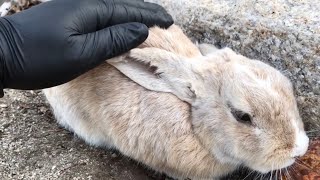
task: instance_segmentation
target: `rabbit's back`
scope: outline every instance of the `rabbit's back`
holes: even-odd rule
[[[127,137],[128,139],[124,144],[129,145],[134,136],[142,138],[143,133],[154,134],[158,133],[156,130],[164,126],[175,128],[179,128],[179,131],[175,131],[180,137],[184,131],[189,132],[191,129],[191,123],[189,120],[189,109],[188,105],[169,93],[159,93],[147,90],[133,82],[107,63],[104,63],[98,67],[70,82],[56,87],[44,90],[47,97],[51,105],[59,100],[61,108],[53,107],[56,115],[66,116],[62,113],[69,113],[70,118],[62,120],[69,122],[60,122],[66,123],[67,127],[74,131],[78,127],[94,133],[100,132],[103,137],[108,136],[114,136],[123,138]],[[81,118],[83,125],[77,120],[71,114],[77,114],[76,118]],[[80,125],[73,124],[69,121],[76,121]],[[84,138],[88,141],[91,142],[90,138]],[[111,145],[117,142],[110,142]],[[136,130],[140,134],[135,134]],[[65,108],[68,107],[70,112]],[[58,116],[59,120],[62,117]]]

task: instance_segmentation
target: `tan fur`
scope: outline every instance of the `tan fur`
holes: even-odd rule
[[[184,35],[182,30],[177,26],[174,25],[170,27],[168,31],[164,31],[163,29],[157,28],[153,28],[150,32],[149,30],[149,35],[147,39],[143,44],[139,46],[139,48],[152,47],[153,47],[166,50],[187,57],[195,57],[200,56],[202,55],[200,51],[197,47],[197,46],[192,43],[188,37]],[[180,43],[173,43],[172,40],[175,40],[178,39]]]
[[[241,165],[260,171],[271,170],[271,163],[274,169],[283,167],[290,158],[295,138],[293,123],[297,123],[300,131],[304,131],[294,99],[290,82],[277,71],[264,63],[248,59],[235,53],[228,48],[220,50],[206,46],[201,52],[183,33],[175,24],[167,30],[152,27],[148,39],[138,48],[125,55],[113,59],[113,66],[105,63],[72,81],[63,85],[44,90],[47,98],[51,105],[59,123],[74,132],[92,145],[103,146],[117,149],[122,153],[158,171],[164,172],[173,177],[198,179],[211,178],[218,178],[231,172]],[[115,68],[122,64],[131,66],[130,62],[136,62],[144,65],[146,70],[148,66],[154,66],[158,69],[154,72],[159,75],[153,79],[165,84],[154,89],[140,76],[135,83],[124,74],[130,74],[125,67],[119,71]],[[230,112],[229,102],[238,108],[254,115],[255,126],[251,126],[237,122]]]

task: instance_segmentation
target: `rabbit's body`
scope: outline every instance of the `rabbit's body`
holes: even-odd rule
[[[224,63],[233,62],[234,55],[230,56],[223,51],[216,57],[222,57],[222,60],[210,61],[205,61],[199,66],[195,60],[204,58],[197,47],[186,37],[178,27],[174,26],[168,30],[152,29],[147,40],[140,48],[147,48],[134,51],[130,54],[132,59],[140,59],[136,62],[143,62],[145,58],[150,60],[151,67],[148,71],[156,74],[158,78],[153,79],[141,71],[141,77],[136,77],[140,70],[146,68],[130,64],[134,61],[127,59],[123,56],[112,59],[105,63],[70,82],[59,86],[44,90],[46,96],[53,109],[55,115],[60,124],[74,132],[88,143],[94,145],[117,149],[122,153],[158,171],[163,172],[174,177],[200,179],[218,178],[231,172],[241,165],[245,165],[262,172],[271,171],[271,166],[268,161],[274,162],[278,157],[283,157],[274,168],[281,168],[291,164],[291,154],[302,155],[306,149],[306,141],[302,123],[298,116],[294,118],[293,122],[279,121],[275,122],[279,128],[288,128],[274,133],[273,122],[265,123],[254,122],[258,125],[250,126],[237,122],[229,111],[229,103],[219,96],[229,96],[227,87],[231,83],[223,84],[225,78],[233,75],[223,73],[229,69]],[[157,58],[176,59],[177,65],[171,64],[167,69],[163,67],[162,63],[167,61],[157,61]],[[290,112],[293,108],[295,116],[297,109],[290,93],[285,95],[293,102],[286,106]],[[286,82],[279,91],[290,91],[289,83],[284,79],[282,80]],[[175,68],[186,69],[192,69],[192,73],[176,72]],[[174,54],[177,54],[191,63],[183,64]],[[302,138],[298,148],[293,148],[298,136]],[[259,118],[264,113],[258,110],[255,115]],[[203,47],[202,52],[210,51],[210,47]],[[273,70],[269,72],[276,76],[282,76]],[[280,146],[284,148],[283,144],[287,144],[285,152]],[[264,134],[264,128],[268,129],[269,133]],[[236,102],[240,107],[247,105]],[[270,132],[278,135],[269,137]],[[273,144],[274,137],[278,138],[277,142]],[[266,74],[258,74],[265,79]],[[168,55],[164,50],[174,53]],[[245,99],[251,99],[249,93]],[[147,49],[152,46],[158,49]],[[270,143],[267,149],[264,144]],[[221,51],[212,48],[211,51]],[[270,68],[262,64],[264,68]],[[159,83],[153,83],[160,79]],[[241,97],[242,91],[238,91]],[[201,84],[203,80],[205,85]]]
[[[162,171],[174,176],[185,177],[192,175],[209,177],[215,175],[224,174],[234,169],[231,165],[218,165],[215,160],[205,147],[203,147],[196,136],[193,132],[190,117],[190,108],[188,104],[183,102],[173,95],[168,93],[160,93],[147,90],[133,82],[113,67],[105,63],[97,68],[77,79],[64,85],[45,91],[49,101],[53,108],[59,122],[61,124],[77,134],[90,144],[100,146],[105,146],[117,149],[122,153],[154,168],[155,170]]]

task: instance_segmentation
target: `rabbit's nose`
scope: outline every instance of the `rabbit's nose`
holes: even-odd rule
[[[295,143],[295,145],[292,153],[292,157],[296,158],[299,157],[303,156],[307,151],[309,143],[309,139],[306,134],[305,132],[301,131],[300,132],[296,134]]]

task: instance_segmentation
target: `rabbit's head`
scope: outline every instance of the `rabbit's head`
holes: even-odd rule
[[[305,133],[303,124],[300,117],[290,81],[278,71],[270,66],[258,60],[252,60],[238,54],[228,48],[220,49],[204,49],[204,55],[189,57],[181,55],[158,48],[150,47],[144,47],[131,50],[128,54],[107,61],[134,81],[147,89],[159,92],[172,93],[180,99],[190,104],[192,108],[191,112],[193,128],[195,133],[206,148],[222,163],[228,163],[236,165],[242,165],[263,173],[286,167],[294,163],[295,158],[304,155],[308,147],[309,140]]]
[[[304,126],[299,114],[291,82],[277,70],[266,64],[257,60],[252,60],[238,54],[227,48],[220,50],[216,50],[206,56],[219,70],[218,76],[219,81],[216,81],[219,88],[216,95],[215,103],[209,102],[205,100],[199,101],[199,107],[206,109],[203,113],[207,113],[203,120],[200,113],[198,116],[199,126],[203,126],[198,131],[205,131],[205,133],[198,132],[211,149],[218,159],[224,162],[235,163],[241,164],[263,173],[287,167],[293,164],[296,158],[305,154],[308,148],[309,140],[304,130]],[[205,138],[209,134],[214,141],[210,144],[210,139]],[[210,97],[209,92],[205,96]],[[199,114],[195,111],[195,115]]]

